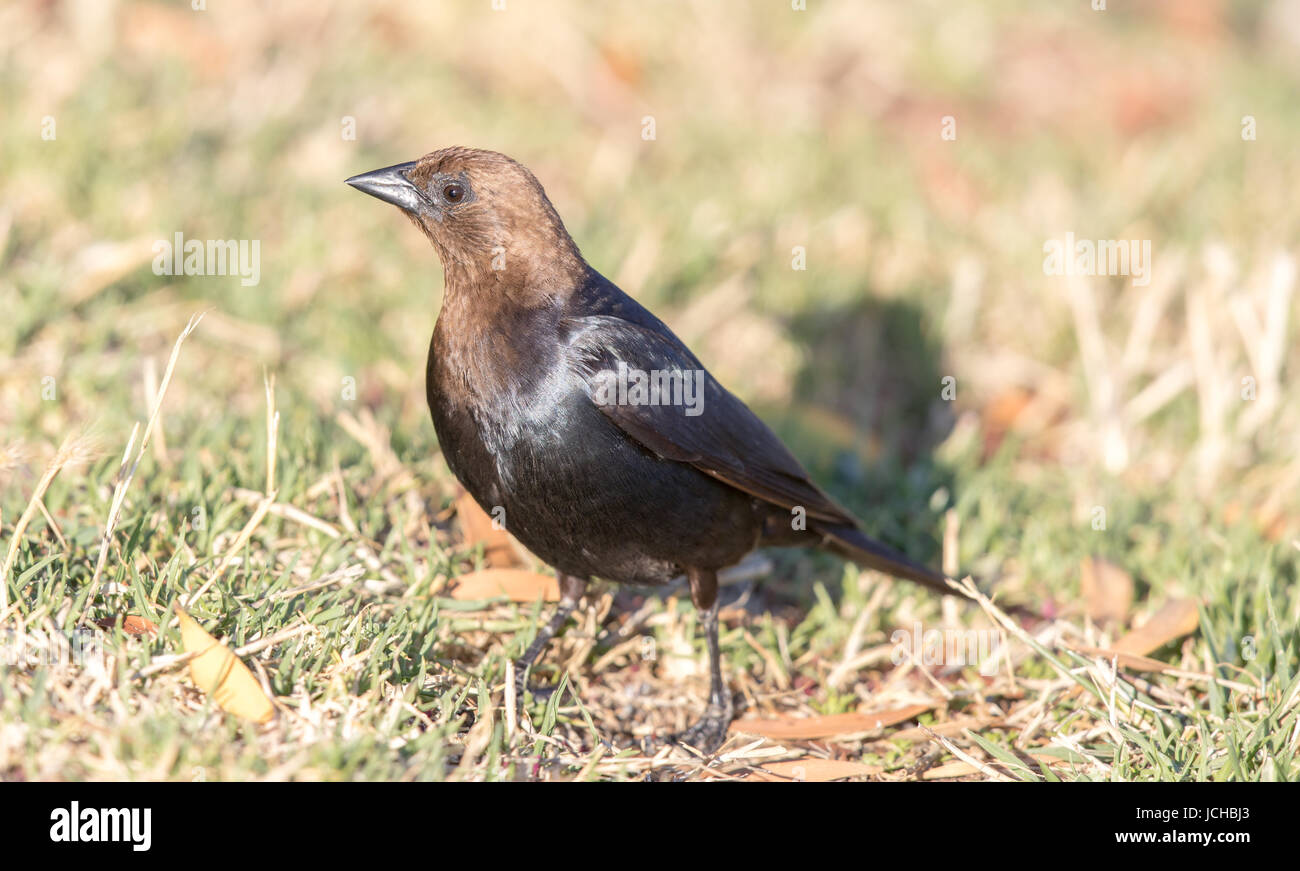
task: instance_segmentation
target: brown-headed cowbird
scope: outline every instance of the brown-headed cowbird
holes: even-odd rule
[[[821,547],[863,565],[949,593],[944,576],[863,535],[853,517],[823,492],[770,429],[708,373],[698,359],[662,322],[586,263],[537,179],[524,166],[497,152],[456,147],[348,179],[347,184],[400,208],[429,239],[443,264],[446,291],[427,362],[427,398],[442,451],[451,470],[484,509],[504,518],[506,529],[558,572],[562,601],[516,667],[521,694],[528,669],[553,635],[562,629],[591,578],[638,585],[664,585],[685,573],[706,637],[712,672],[709,703],[703,718],[677,739],[710,752],[724,740],[734,705],[721,675],[717,620],[717,573],[761,545]]]

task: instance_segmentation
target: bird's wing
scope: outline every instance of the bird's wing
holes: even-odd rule
[[[638,317],[640,324],[612,315],[589,315],[568,319],[568,351],[572,365],[583,377],[594,402],[627,435],[661,457],[688,464],[744,492],[787,509],[802,507],[809,518],[856,527],[855,519],[811,482],[805,470],[770,429],[748,407],[719,384],[670,330],[653,318]],[[638,380],[648,388],[657,380],[661,388],[657,403],[653,392],[639,396],[635,386]]]

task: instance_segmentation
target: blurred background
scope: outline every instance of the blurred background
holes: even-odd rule
[[[1300,526],[1300,394],[1294,309],[1300,166],[1300,4],[1287,0],[1111,3],[945,2],[647,2],[206,2],[8,0],[0,10],[0,102],[4,108],[0,209],[0,523],[6,539],[48,457],[67,436],[88,433],[99,446],[84,469],[61,476],[46,502],[89,545],[95,542],[118,457],[181,328],[195,310],[208,313],[184,351],[167,395],[163,446],[144,467],[158,500],[221,502],[228,487],[260,487],[265,474],[263,371],[276,375],[285,494],[368,455],[335,416],[372,414],[438,509],[454,494],[424,409],[423,362],[441,296],[440,266],[425,239],[397,214],[343,185],[343,178],[457,143],[503,151],[535,171],[590,263],[667,320],[720,379],[767,417],[827,486],[882,536],[934,558],[948,508],[961,517],[960,561],[1038,605],[1074,595],[1082,555],[1108,554],[1150,585],[1218,596],[1224,606],[1269,595],[1294,626],[1293,568],[1258,588],[1245,582],[1289,553]],[[155,241],[185,238],[259,241],[260,283],[245,287],[238,276],[155,275]],[[1044,243],[1076,239],[1151,241],[1150,279],[1045,275]]]

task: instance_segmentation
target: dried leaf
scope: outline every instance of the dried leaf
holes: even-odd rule
[[[177,604],[175,608],[180,624],[183,646],[186,652],[199,654],[189,662],[192,681],[225,711],[259,723],[266,723],[274,715],[274,707],[250,671],[229,648],[219,642],[208,633]]]
[[[1104,559],[1088,556],[1081,563],[1081,588],[1089,617],[1096,622],[1114,621],[1121,622],[1126,621],[1134,596],[1134,583],[1132,577],[1120,567]]]
[[[918,704],[895,710],[867,713],[850,713],[804,718],[742,719],[732,723],[729,731],[746,733],[779,740],[809,740],[830,738],[842,735],[872,731],[912,719],[932,709],[934,705]]]
[[[1148,672],[1162,672],[1172,669],[1169,664],[1143,656],[1127,653],[1123,653],[1115,650],[1084,645],[1071,645],[1071,648],[1084,655],[1098,657],[1108,661],[1112,659],[1116,660],[1119,666],[1135,671]]]
[[[983,771],[965,761],[957,760],[928,769],[921,774],[921,780],[931,780],[948,779],[976,775],[985,776]],[[1033,759],[1048,765],[1062,761],[1059,757],[1051,753],[1037,752],[1031,752],[1026,754]],[[990,767],[997,767],[997,761],[990,761]]]
[[[138,636],[147,634],[151,637],[158,637],[158,628],[156,624],[145,618],[133,615],[126,615],[122,621],[122,628],[125,633]],[[117,623],[117,618],[106,618],[96,621],[96,625],[105,630],[111,630]]]
[[[1034,395],[1022,388],[1014,387],[995,396],[980,410],[983,420],[984,438],[983,453],[986,458],[995,454],[1007,435],[1015,430],[1017,420],[1033,401]]]
[[[1196,601],[1189,599],[1171,599],[1155,614],[1140,627],[1128,633],[1111,646],[1115,652],[1143,656],[1156,650],[1174,640],[1195,631],[1199,624],[1199,614]]]
[[[947,721],[927,726],[912,727],[891,733],[890,740],[897,742],[902,741],[925,740],[936,735],[947,737],[963,734],[965,730],[979,731],[1003,726],[1005,719],[1000,717],[974,716],[959,716]]]
[[[126,242],[100,242],[83,249],[77,256],[75,265],[76,273],[64,286],[68,305],[80,305],[154,257],[153,242],[152,238],[142,237]]]
[[[516,603],[534,603],[540,598],[547,602],[556,602],[561,598],[557,578],[524,569],[510,568],[490,568],[462,575],[453,580],[454,586],[450,591],[450,597],[459,600],[478,600],[505,596]]]
[[[932,780],[956,778],[982,773],[976,767],[964,761],[954,761],[928,769],[921,774],[921,780]]]
[[[765,782],[827,782],[850,777],[877,775],[883,770],[880,766],[869,765],[861,762],[834,760],[810,757],[800,759],[768,763],[761,766],[759,771],[747,776],[745,780]]]
[[[526,562],[513,538],[503,529],[494,524],[493,520],[468,493],[462,491],[456,501],[456,509],[464,540],[467,545],[483,544],[485,562],[490,566],[497,568],[507,568],[525,566]]]

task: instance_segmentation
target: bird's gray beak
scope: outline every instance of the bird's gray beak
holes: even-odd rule
[[[416,167],[417,162],[413,161],[391,166],[354,176],[346,180],[346,183],[363,192],[410,212],[415,212],[430,205],[421,191],[407,178],[406,173]]]

